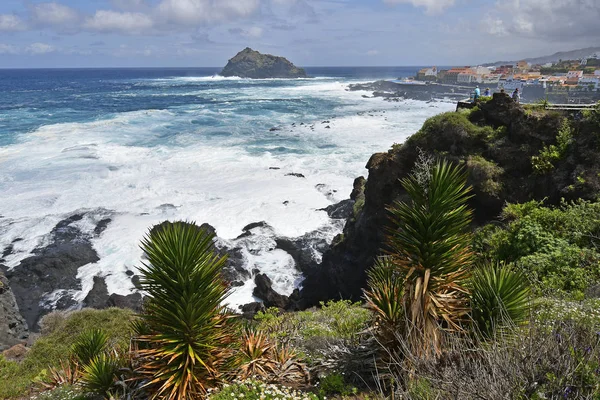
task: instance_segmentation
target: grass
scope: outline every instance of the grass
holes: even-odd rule
[[[371,319],[371,313],[359,303],[353,303],[349,301],[330,301],[320,304],[322,308],[291,313],[282,313],[277,309],[269,309],[265,312],[258,313],[255,317],[259,329],[265,332],[271,337],[283,342],[291,344],[300,349],[309,350],[319,342],[343,341],[348,342],[358,341],[359,333],[367,328]]]
[[[54,312],[46,316],[41,323],[42,335],[33,345],[23,361],[19,363],[9,361],[0,356],[0,399],[7,399],[22,396],[34,389],[34,380],[44,378],[48,368],[52,366],[58,366],[61,360],[67,359],[71,353],[71,348],[77,338],[82,332],[100,327],[108,334],[110,343],[125,350],[129,346],[130,334],[129,322],[134,318],[133,312],[129,310],[113,308],[102,310],[85,309],[80,311],[68,312]]]

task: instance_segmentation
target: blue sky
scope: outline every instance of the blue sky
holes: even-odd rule
[[[0,68],[20,67],[221,66],[246,45],[257,50],[285,56],[301,66],[375,65],[459,65],[543,55],[560,51],[600,45],[600,0],[260,0],[0,0]]]

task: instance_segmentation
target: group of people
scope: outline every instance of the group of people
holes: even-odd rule
[[[512,98],[515,102],[519,103],[521,94],[520,93],[519,88],[516,88],[514,92],[512,94]],[[481,92],[479,86],[477,86],[474,91],[473,96],[474,100],[477,101],[481,96]],[[484,96],[488,97],[492,95],[491,94],[490,88],[486,88],[484,94]],[[502,89],[500,93],[504,93],[504,89]]]

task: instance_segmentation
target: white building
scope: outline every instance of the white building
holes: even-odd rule
[[[580,78],[579,77],[578,85],[587,88],[593,87],[594,89],[592,90],[598,90],[600,87],[600,76],[592,75],[585,75]]]
[[[577,70],[575,71],[569,71],[566,76],[567,80],[571,80],[581,78],[583,75],[583,71]]]
[[[457,82],[460,83],[473,83],[477,82],[477,77],[474,73],[470,72],[462,72],[457,75]]]

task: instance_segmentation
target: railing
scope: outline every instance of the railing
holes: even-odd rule
[[[547,110],[570,110],[574,111],[589,110],[596,108],[596,104],[546,104],[544,108]]]

